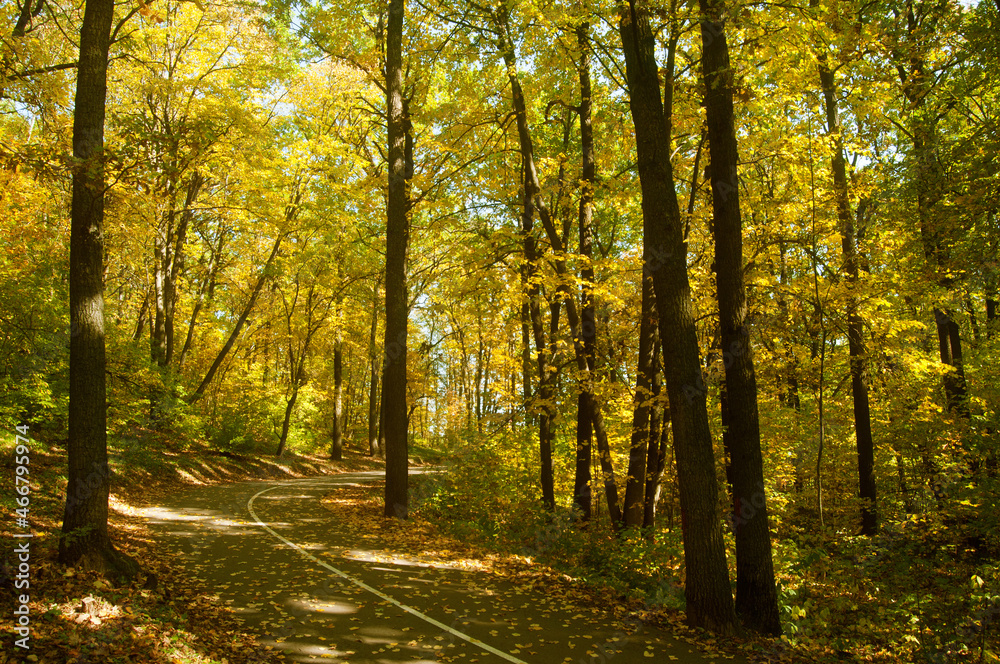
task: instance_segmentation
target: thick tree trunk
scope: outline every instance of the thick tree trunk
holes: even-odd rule
[[[703,71],[711,169],[715,250],[715,265],[725,380],[723,387],[727,410],[723,435],[730,453],[737,565],[736,611],[745,626],[754,631],[774,636],[780,635],[781,630],[773,567],[763,471],[755,372],[747,315],[746,289],[743,276],[742,225],[737,174],[738,157],[733,98],[733,76],[723,20],[724,2],[720,0],[699,0],[702,14]]]
[[[407,343],[408,307],[406,289],[406,258],[409,236],[409,180],[407,176],[407,141],[410,131],[403,93],[402,40],[405,6],[404,0],[389,0],[386,39],[386,79],[388,134],[388,178],[386,244],[386,311],[384,353],[383,409],[385,421],[385,516],[406,519],[408,515],[408,455],[406,390],[407,372]]]
[[[67,493],[58,557],[62,564],[78,566],[121,577],[131,577],[139,570],[135,561],[114,549],[107,528],[110,471],[107,461],[107,408],[106,404],[103,263],[104,170],[103,165],[104,129],[110,30],[114,8],[113,0],[87,0],[80,36],[80,50],[73,132],[73,154],[75,162],[72,187],[70,255],[70,331],[68,476]]]
[[[580,61],[578,66],[581,100],[579,109],[582,161],[580,184],[581,188],[579,210],[579,252],[585,257],[581,271],[581,334],[587,363],[591,374],[595,369],[597,333],[593,287],[595,276],[592,264],[593,204],[594,183],[596,178],[596,165],[592,121],[592,90],[590,72],[590,55],[589,24],[583,23],[577,29],[578,44],[580,49]],[[576,457],[574,489],[574,504],[580,520],[585,522],[590,520],[592,512],[591,463],[592,456],[593,404],[592,395],[588,397],[582,387],[577,406]]]
[[[842,259],[851,294],[848,299],[847,326],[858,463],[859,495],[862,501],[861,514],[862,518],[861,535],[875,535],[878,529],[876,483],[874,469],[874,443],[871,421],[867,381],[868,363],[864,340],[864,322],[858,311],[858,285],[860,281],[860,262],[856,245],[854,218],[850,205],[846,164],[837,101],[838,92],[834,72],[828,67],[825,53],[819,56],[819,74],[824,99],[828,131],[831,137],[831,162],[838,219],[842,238]]]
[[[737,629],[722,533],[715,463],[686,263],[687,253],[670,160],[670,139],[659,88],[658,68],[654,56],[655,37],[651,29],[649,11],[644,0],[632,0],[620,10],[620,33],[624,48],[631,110],[635,127],[643,212],[645,273],[653,277],[679,481],[686,568],[687,618],[692,625],[727,634]]]

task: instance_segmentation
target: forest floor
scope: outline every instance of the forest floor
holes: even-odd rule
[[[719,639],[684,627],[682,611],[624,594],[522,552],[456,533],[441,521],[450,511],[428,519],[419,508],[405,524],[382,517],[379,475],[383,462],[348,449],[341,463],[310,455],[274,456],[222,453],[194,445],[181,449],[131,442],[110,444],[112,483],[110,530],[117,547],[139,560],[145,573],[128,585],[116,588],[94,573],[66,570],[54,561],[66,489],[64,448],[38,445],[31,449],[31,569],[30,574],[31,650],[2,649],[0,664],[10,661],[95,663],[120,662],[231,664],[277,661],[337,661],[332,650],[289,651],[285,644],[296,641],[298,625],[308,626],[317,612],[303,605],[270,598],[284,609],[282,621],[253,623],[252,616],[267,601],[248,596],[242,608],[226,593],[243,585],[243,578],[228,582],[190,571],[229,549],[225,541],[249,522],[245,500],[207,503],[214,524],[197,538],[182,538],[180,549],[163,546],[162,535],[151,530],[148,510],[187,492],[238,486],[262,488],[306,478],[314,485],[307,503],[321,511],[295,517],[304,524],[337,523],[337,546],[332,546],[328,528],[305,548],[313,553],[322,541],[340,569],[364,563],[398,575],[405,558],[422,570],[457,570],[477,576],[473,586],[485,593],[491,583],[509,590],[494,596],[460,597],[448,603],[437,621],[456,631],[482,632],[481,637],[532,663],[566,662],[627,664],[652,658],[656,661],[716,661],[733,658],[770,663],[829,661],[953,661],[951,657],[893,657],[888,653],[872,658],[852,649],[819,650],[770,639]],[[428,632],[407,642],[385,636],[380,654],[377,634],[368,634],[371,643],[339,644],[346,662],[363,662],[362,655],[389,662],[395,655],[433,653],[429,661],[446,661],[461,640],[445,629]],[[530,604],[552,611],[551,602],[572,610],[561,637],[532,634],[541,621],[528,622],[524,633],[476,623],[481,606],[495,603],[508,615]],[[856,604],[831,603],[829,630],[837,620],[876,629],[875,615],[894,619],[870,593],[866,598],[851,597]],[[354,596],[317,583],[315,574],[306,579],[308,592],[355,603],[349,620],[370,613],[374,621],[390,616],[390,608],[378,601],[358,602]],[[11,605],[15,559],[9,546],[0,560],[0,603]],[[643,643],[644,635],[672,633],[680,642],[635,651],[619,648],[620,642]],[[905,577],[930,578],[911,556],[898,556]],[[428,497],[429,484],[417,474],[411,485],[415,504]],[[265,559],[250,551],[245,564],[283,572],[293,564],[265,565]],[[835,563],[843,556],[824,554],[833,575],[846,584],[848,569]],[[376,476],[328,487],[335,477],[374,471]],[[3,444],[4,478],[13,477],[13,453]],[[370,560],[343,562],[348,549],[365,550]],[[13,538],[15,519],[5,519],[0,526],[2,536]],[[5,512],[14,512],[12,485],[2,496]],[[184,520],[161,519],[174,536]],[[943,599],[958,593],[949,583],[937,589]],[[994,661],[971,653],[954,661]],[[416,636],[421,623],[400,623]],[[444,577],[425,586],[455,584]],[[435,455],[419,451],[424,461],[436,462]],[[5,639],[15,639],[5,621]],[[283,523],[279,514],[265,521]],[[379,576],[365,582],[379,587]],[[883,583],[897,583],[878,573]],[[591,620],[586,629],[576,623]]]
[[[686,642],[630,613],[606,596],[597,596],[563,576],[468,555],[454,542],[417,523],[398,523],[382,517],[378,497],[383,487],[380,471],[299,480],[244,482],[182,490],[144,514],[160,546],[226,605],[259,636],[259,643],[296,662],[341,661],[353,664],[466,661],[553,664],[612,660],[628,664],[651,659],[689,664],[708,664],[734,658],[715,649],[711,639]]]
[[[149,446],[111,439],[109,446],[111,485],[109,528],[115,546],[138,561],[144,572],[130,584],[116,587],[97,573],[66,569],[55,561],[66,493],[66,451],[59,445],[32,444],[30,454],[30,587],[16,592],[29,594],[30,638],[28,651],[10,647],[16,638],[11,621],[4,621],[0,664],[17,661],[86,664],[138,662],[145,664],[238,664],[242,662],[280,661],[280,657],[262,646],[255,635],[243,627],[213,591],[192,580],[154,541],[139,510],[187,487],[224,484],[244,480],[312,477],[383,468],[383,462],[346,449],[343,461],[334,462],[320,456],[288,454],[280,459],[270,455],[222,453],[197,444],[175,449],[161,441]],[[3,506],[5,514],[13,514],[14,476],[13,435],[0,446],[3,462]],[[0,606],[14,606],[13,578],[17,566],[12,547],[5,547],[0,562]],[[7,517],[0,524],[0,534],[8,544],[14,540],[16,520]]]
[[[336,657],[336,651],[288,651],[283,642],[296,635],[291,621],[252,623],[215,579],[191,572],[190,559],[207,562],[229,546],[212,534],[189,540],[182,551],[168,548],[150,526],[148,509],[184,492],[240,486],[268,487],[273,482],[382,470],[383,462],[348,450],[341,462],[305,455],[272,456],[224,454],[200,447],[146,454],[135,445],[109,445],[112,474],[110,533],[117,547],[140,562],[144,573],[127,585],[116,586],[96,573],[66,569],[55,561],[66,487],[64,448],[38,445],[31,449],[30,562],[30,650],[3,648],[0,663],[19,661],[88,664],[115,662],[226,664],[291,661],[365,661],[360,655],[380,656],[377,634]],[[404,525],[381,517],[379,473],[362,484],[324,488],[309,501],[341,529],[339,553],[351,542],[377,552],[366,564],[379,563],[384,570],[367,579],[375,584],[392,558],[420,559],[420,570],[442,575],[426,585],[437,590],[467,586],[475,589],[474,597],[466,590],[440,604],[430,600],[425,612],[439,611],[444,630],[400,614],[399,628],[415,636],[395,650],[387,642],[382,659],[408,651],[408,661],[425,654],[429,661],[479,661],[484,651],[452,652],[465,643],[447,630],[477,634],[513,657],[535,662],[638,662],[657,656],[657,661],[710,662],[733,659],[735,651],[659,615],[646,614],[641,607],[521,558],[472,548],[418,518]],[[0,568],[0,601],[10,607],[16,565],[9,546]],[[374,598],[360,603],[352,621],[382,619],[386,604]],[[219,506],[236,522],[245,522],[246,514],[235,517],[241,501]],[[538,618],[518,622],[509,618],[532,607],[541,612]],[[0,534],[13,542],[14,520],[5,519]],[[13,477],[13,454],[3,454],[6,475]],[[449,574],[475,575],[474,583],[446,579]],[[482,608],[489,607],[490,624],[476,624]],[[5,621],[4,640],[17,638]],[[301,615],[293,606],[284,618]],[[260,565],[259,554],[244,565]],[[554,613],[560,622],[543,623]],[[501,661],[491,654],[481,661]],[[309,578],[312,591],[319,576]],[[318,590],[330,594],[329,584]],[[271,571],[287,571],[280,564]]]

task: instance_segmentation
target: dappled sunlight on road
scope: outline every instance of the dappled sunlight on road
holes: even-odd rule
[[[370,483],[381,475],[359,473],[342,479],[239,484],[196,488],[174,498],[174,504],[142,510],[152,529],[192,575],[204,582],[261,641],[295,662],[349,662],[353,664],[388,664],[450,661],[523,664],[549,664],[616,656],[616,664],[645,661],[652,657],[694,664],[707,662],[691,646],[651,632],[637,621],[626,623],[606,615],[602,607],[580,607],[566,587],[502,577],[489,562],[467,556],[458,544],[432,537],[417,527],[409,547],[393,537],[391,519],[382,525],[349,514],[359,497],[377,492]]]

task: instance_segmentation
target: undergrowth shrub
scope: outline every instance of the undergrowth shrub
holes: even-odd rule
[[[557,508],[551,513],[542,508],[535,467],[533,439],[529,438],[484,439],[457,445],[447,458],[447,472],[421,478],[412,498],[415,512],[433,521],[456,537],[488,544],[505,552],[540,561],[575,577],[610,588],[620,594],[678,608],[684,604],[681,586],[683,558],[680,538],[676,532],[664,531],[651,540],[638,530],[615,537],[605,514],[595,508],[595,519],[585,529],[575,525],[568,486],[557,492]],[[604,499],[603,494],[596,493],[595,503]]]

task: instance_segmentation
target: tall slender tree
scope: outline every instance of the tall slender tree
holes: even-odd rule
[[[823,97],[829,143],[837,218],[841,236],[841,253],[844,273],[850,289],[847,302],[847,328],[859,481],[859,495],[862,501],[861,513],[862,519],[861,534],[869,536],[876,534],[878,529],[876,483],[874,468],[874,442],[871,420],[867,379],[868,361],[864,338],[864,321],[859,312],[860,261],[854,215],[851,208],[848,176],[838,102],[839,95],[835,69],[831,68],[827,52],[823,49],[817,53],[818,73]]]

